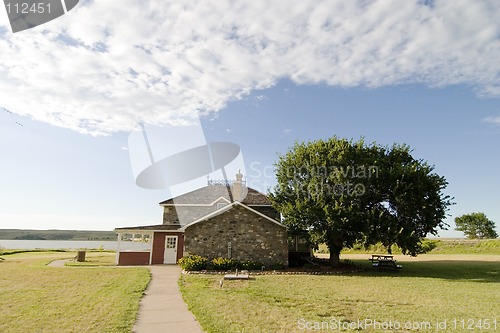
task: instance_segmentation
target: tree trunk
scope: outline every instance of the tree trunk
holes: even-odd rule
[[[340,264],[340,251],[337,251],[335,252],[330,249],[330,255],[329,262],[332,267],[338,267]]]
[[[339,246],[335,244],[330,243],[328,246],[330,254],[329,262],[332,267],[338,267],[340,264],[340,253],[342,249],[342,246]]]

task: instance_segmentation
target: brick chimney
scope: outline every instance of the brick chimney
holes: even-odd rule
[[[243,183],[242,178],[243,180],[243,175],[239,169],[236,175],[236,180],[233,184],[232,195],[233,193],[233,200],[236,201],[240,201],[244,199],[243,192]]]

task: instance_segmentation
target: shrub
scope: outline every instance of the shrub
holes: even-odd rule
[[[363,244],[359,243],[357,243],[353,245],[352,248],[353,250],[357,250],[360,251],[365,250],[365,246],[364,248]]]
[[[319,244],[317,250],[314,252],[322,254],[328,254],[329,252],[329,250],[327,246],[325,245],[327,244]]]
[[[211,263],[214,270],[229,270],[234,269],[238,267],[239,262],[232,258],[219,257],[212,260]]]
[[[207,269],[207,268],[209,261],[208,259],[198,255],[192,255],[181,258],[178,262],[181,268],[187,271],[197,271]]]
[[[252,261],[248,260],[246,261],[242,261],[239,266],[241,268],[239,269],[248,270],[261,270],[263,265],[262,263],[256,261]]]
[[[420,249],[419,253],[427,253],[431,251],[437,247],[438,243],[438,241],[432,240],[423,240],[420,245]]]
[[[281,270],[285,268],[283,264],[279,263],[275,263],[270,265],[270,269],[275,270]]]

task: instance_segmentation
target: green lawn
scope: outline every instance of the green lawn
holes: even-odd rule
[[[65,263],[65,266],[73,267],[90,266],[115,266],[116,254],[115,252],[95,252],[87,252],[86,257],[84,262],[80,262],[72,261]]]
[[[39,253],[33,252],[3,255],[4,260],[0,262],[0,333],[13,332],[130,332],[135,321],[141,297],[150,279],[150,273],[146,268],[86,267],[69,267],[53,268],[45,265],[55,259],[73,258],[76,253]],[[90,260],[109,262],[110,255],[103,254],[99,260],[99,253],[90,255]]]
[[[302,332],[323,327],[323,331],[340,331],[335,329],[338,320],[346,325],[360,321],[363,332],[495,332],[492,321],[496,320],[496,331],[500,331],[500,263],[497,256],[492,256],[493,261],[478,262],[445,260],[441,261],[401,262],[404,266],[401,272],[380,272],[372,269],[368,260],[358,260],[354,262],[367,269],[361,273],[338,275],[275,275],[257,276],[252,281],[225,281],[223,289],[218,286],[221,276],[199,275],[183,275],[179,283],[186,302],[206,332]],[[378,330],[368,324],[373,323],[391,325],[414,325],[416,329],[391,330],[380,326]],[[484,327],[468,329],[470,323],[479,324],[479,319]],[[437,321],[443,327],[446,319],[446,329],[436,330]]]

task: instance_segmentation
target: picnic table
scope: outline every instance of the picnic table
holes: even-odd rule
[[[370,260],[372,261],[372,265],[374,268],[383,269],[392,269],[397,270],[402,268],[402,265],[397,265],[393,255],[380,255],[376,254],[371,256]]]

